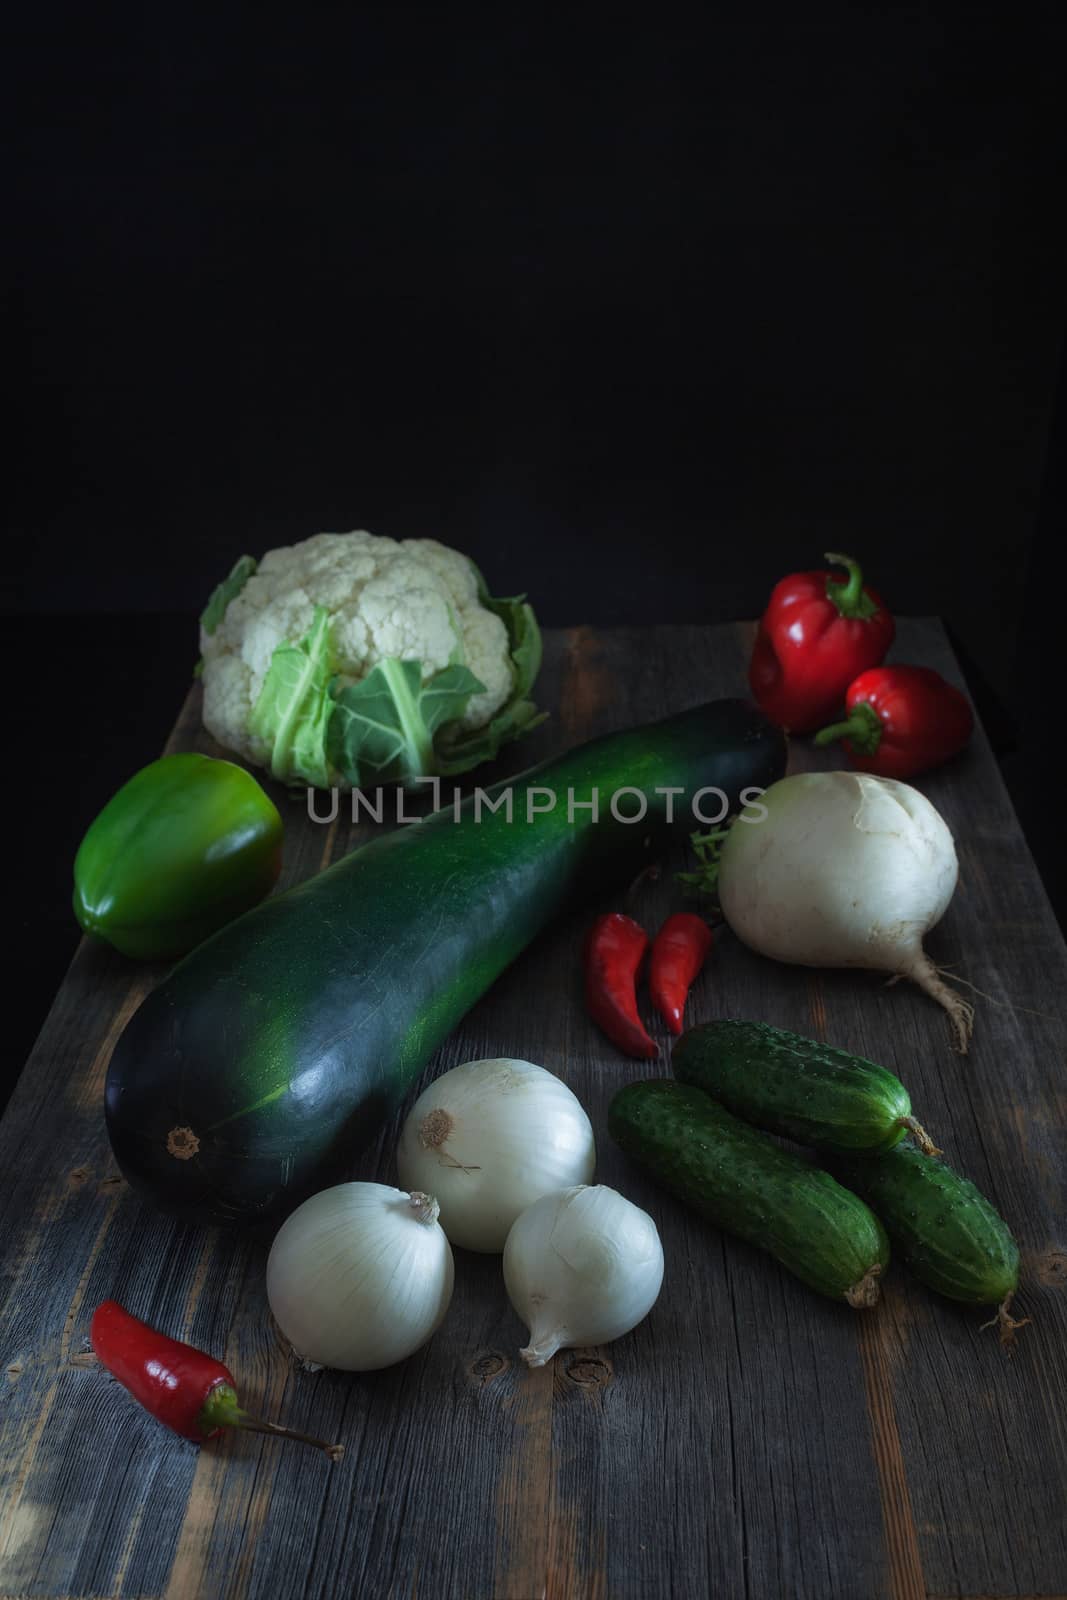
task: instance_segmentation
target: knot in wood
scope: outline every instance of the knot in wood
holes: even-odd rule
[[[488,1352],[479,1356],[472,1362],[470,1372],[485,1384],[500,1374],[508,1364],[505,1358],[494,1352]]]
[[[611,1369],[608,1363],[598,1358],[582,1357],[570,1362],[566,1369],[567,1375],[573,1382],[585,1386],[602,1386],[607,1384],[611,1377]]]
[[[1051,1287],[1067,1287],[1067,1252],[1060,1249],[1052,1249],[1039,1256],[1037,1264],[1037,1277],[1043,1285]]]

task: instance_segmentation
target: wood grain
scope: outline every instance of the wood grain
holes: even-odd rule
[[[266,1312],[262,1272],[270,1233],[205,1231],[158,1217],[125,1188],[112,1163],[99,1107],[103,1075],[116,1033],[158,976],[88,942],[80,947],[0,1129],[0,1596],[262,1597],[427,1597],[439,1600],[665,1600],[684,1595],[777,1600],[994,1600],[1067,1594],[1067,1191],[1064,1160],[1067,955],[987,745],[981,735],[966,756],[920,783],[957,834],[962,886],[930,952],[981,990],[973,1054],[954,1057],[942,1014],[923,995],[863,974],[812,973],[759,960],[724,932],[694,996],[690,1020],[744,1014],[808,1032],[881,1060],[904,1078],[927,1127],[1009,1218],[1023,1247],[1022,1309],[1035,1319],[1009,1363],[975,1314],[938,1300],[894,1269],[878,1311],[860,1316],[817,1298],[754,1251],[713,1231],[658,1190],[601,1136],[598,1174],[650,1210],[662,1230],[668,1270],[660,1303],[635,1333],[609,1347],[561,1353],[551,1369],[527,1373],[516,1356],[524,1332],[504,1298],[498,1260],[457,1252],[457,1291],[448,1319],[431,1344],[397,1369],[361,1378],[294,1367]],[[498,765],[501,776],[584,737],[740,689],[751,631],[742,627],[571,631],[549,636],[541,698],[554,717]],[[348,1447],[337,1468],[313,1452],[246,1435],[197,1449],[165,1433],[98,1369],[85,1347],[90,1310],[110,1293],[150,1320],[224,1356],[239,1376],[246,1404]],[[428,1070],[489,1053],[532,1056],[571,1083],[601,1131],[611,1094],[636,1070],[601,1040],[581,1009],[577,958],[592,907],[546,934],[470,1014]],[[287,823],[285,882],[297,882],[354,847],[371,827],[309,822],[302,802],[279,795]],[[959,675],[939,625],[902,623],[896,655]],[[651,928],[676,902],[669,865],[633,890],[627,907]],[[395,1119],[352,1174],[394,1181]],[[206,749],[192,695],[167,747]],[[810,747],[795,746],[794,766],[812,764]]]
[[[900,1345],[885,1309],[880,1316],[865,1316],[858,1319],[857,1330],[862,1361],[872,1451],[878,1475],[887,1566],[886,1589],[889,1600],[924,1600],[925,1590],[922,1562],[893,1397],[893,1362]],[[826,1011],[823,986],[818,971],[809,976],[810,1035],[826,1043]]]

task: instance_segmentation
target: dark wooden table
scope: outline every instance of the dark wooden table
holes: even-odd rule
[[[0,1247],[3,1263],[0,1417],[0,1596],[419,1597],[423,1600],[671,1600],[675,1597],[858,1600],[1067,1594],[1067,1269],[1064,1170],[1067,954],[984,738],[967,756],[920,784],[948,819],[960,849],[961,887],[929,949],[981,990],[972,1055],[952,1055],[943,1014],[917,991],[867,975],[818,973],[766,963],[724,934],[692,1005],[692,1019],[741,1014],[819,1035],[896,1069],[939,1142],[1012,1221],[1024,1251],[1020,1307],[1034,1319],[1009,1362],[978,1314],[940,1301],[895,1268],[876,1312],[859,1315],[815,1296],[767,1259],[705,1226],[633,1170],[602,1134],[610,1094],[637,1069],[606,1046],[584,1017],[576,974],[587,914],[559,923],[496,986],[441,1051],[431,1073],[469,1058],[510,1053],[541,1061],[577,1090],[599,1131],[599,1180],[618,1186],[657,1218],[668,1262],[663,1294],[646,1323],[614,1346],[563,1353],[550,1368],[530,1373],[516,1359],[523,1332],[503,1293],[499,1260],[459,1253],[451,1314],[431,1344],[398,1368],[364,1377],[298,1370],[269,1319],[262,1277],[269,1232],[217,1233],[165,1220],[132,1195],[114,1168],[100,1110],[105,1069],[116,1036],[158,975],[83,942],[25,1070],[0,1133]],[[509,759],[513,768],[598,732],[740,689],[748,630],[677,628],[558,633],[549,638],[540,699],[557,714]],[[302,1448],[238,1435],[199,1450],[162,1430],[95,1366],[86,1338],[92,1307],[112,1294],[152,1322],[226,1357],[254,1409],[347,1444],[339,1467]],[[287,804],[287,882],[299,880],[339,857],[366,833],[311,825],[297,801]],[[904,623],[895,655],[959,676],[939,624]],[[394,1182],[395,1121],[352,1173]],[[652,926],[674,901],[669,875],[640,891],[639,914]],[[200,743],[194,693],[168,748]]]

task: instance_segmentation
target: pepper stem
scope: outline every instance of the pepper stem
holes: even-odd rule
[[[878,607],[863,588],[863,574],[859,565],[851,556],[834,553],[826,553],[824,559],[833,565],[845,568],[848,577],[843,581],[828,577],[826,592],[843,617],[866,619],[876,614]]]
[[[813,741],[815,745],[821,747],[840,739],[850,738],[862,731],[862,720],[854,715],[843,721],[827,726],[815,734]]]
[[[234,1427],[247,1431],[285,1438],[310,1445],[322,1450],[332,1462],[340,1461],[344,1453],[344,1445],[332,1444],[311,1435],[263,1420],[248,1413],[240,1407],[235,1389],[226,1384],[217,1384],[210,1392],[201,1410],[198,1421],[206,1436],[223,1427]]]
[[[883,731],[881,722],[877,715],[866,702],[859,702],[853,708],[848,718],[821,730],[813,737],[814,746],[821,747],[839,739],[848,739],[858,753],[872,755],[878,748],[881,742]]]

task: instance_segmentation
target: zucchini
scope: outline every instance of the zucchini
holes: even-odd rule
[[[609,1109],[609,1132],[618,1145],[652,1172],[662,1184],[719,1227],[764,1250],[813,1289],[860,1309],[876,1304],[880,1279],[889,1259],[888,1239],[879,1220],[860,1198],[839,1185],[829,1173],[814,1166],[739,1119],[697,1087],[660,1079],[629,1083],[614,1096]]]
[[[995,1323],[1003,1344],[1012,1345],[1015,1330],[1031,1319],[1014,1320],[1008,1311],[1018,1283],[1019,1249],[1006,1223],[976,1186],[941,1160],[928,1157],[907,1142],[877,1156],[834,1162],[840,1181],[867,1200],[882,1221],[906,1265],[924,1284],[950,1299],[974,1305],[998,1306]]]
[[[912,1114],[908,1091],[892,1073],[870,1061],[767,1024],[722,1019],[691,1029],[675,1044],[671,1067],[677,1079],[705,1090],[736,1115],[768,1131],[823,1150],[846,1152],[871,1152],[891,1147],[911,1130],[928,1155],[939,1153]]]
[[[628,882],[654,852],[690,831],[695,791],[717,785],[736,808],[745,789],[770,785],[785,768],[785,737],[746,702],[728,699],[595,741],[487,791],[498,812],[467,801],[457,822],[450,807],[422,822],[380,835],[322,874],[264,903],[224,928],[183,960],[131,1019],[110,1060],[106,1090],[107,1125],[118,1164],[131,1183],[164,1209],[210,1223],[245,1221],[288,1210],[371,1140],[442,1040],[499,975],[560,911],[613,882]],[[615,819],[608,802],[625,787],[617,809],[628,818],[647,805],[640,824]],[[557,796],[555,807],[528,820],[527,796],[544,807],[547,791]],[[581,805],[599,793],[599,822]],[[512,821],[504,805],[505,791],[512,791]]]

